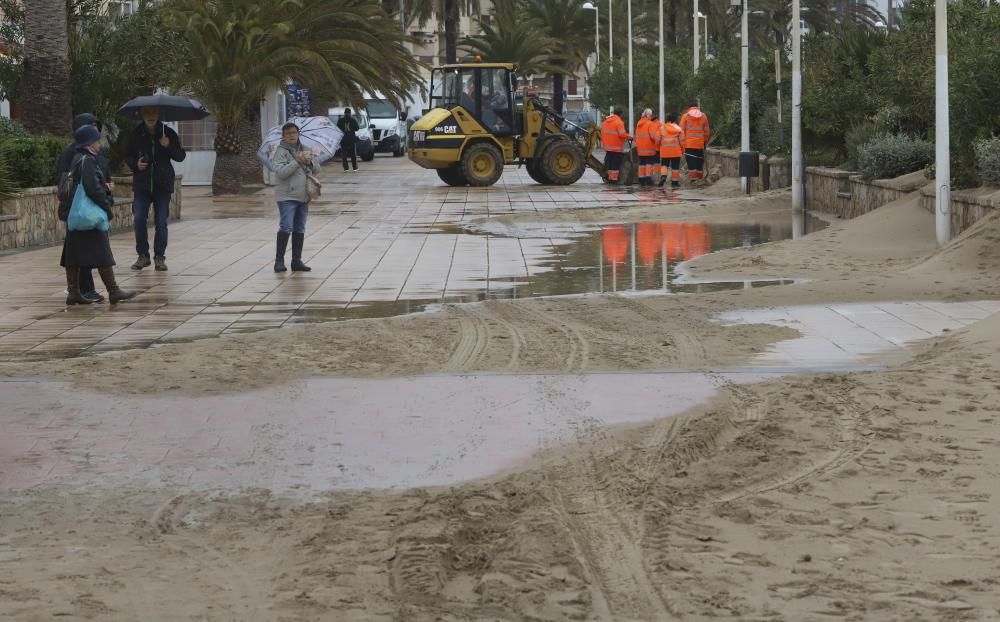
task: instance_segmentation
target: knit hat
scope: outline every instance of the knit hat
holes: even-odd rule
[[[74,133],[74,137],[75,141],[78,146],[85,146],[90,145],[101,140],[102,136],[101,132],[95,127],[91,125],[86,125],[77,129]]]
[[[91,113],[82,113],[74,117],[72,123],[72,128],[74,131],[85,125],[95,125],[100,131],[101,127],[101,124],[95,115]]]

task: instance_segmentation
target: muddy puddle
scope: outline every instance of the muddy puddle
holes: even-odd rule
[[[455,223],[414,226],[402,234],[426,234],[422,255],[452,260],[445,278],[435,275],[421,284],[421,274],[415,269],[403,287],[378,287],[377,279],[346,298],[327,304],[304,304],[293,312],[290,323],[382,317],[421,312],[440,304],[547,296],[610,293],[626,295],[661,294],[687,294],[792,284],[795,279],[693,281],[684,274],[683,263],[705,254],[726,249],[752,246],[793,237],[791,217],[787,223],[720,223],[661,221],[591,224],[539,222],[514,226],[485,223],[466,228]],[[809,217],[805,224],[806,233],[826,227],[825,220]],[[258,305],[257,311],[267,312],[266,305]]]

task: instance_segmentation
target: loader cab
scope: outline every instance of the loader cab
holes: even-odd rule
[[[512,65],[478,63],[474,64],[446,66],[432,69],[430,107],[451,110],[459,105],[472,115],[486,130],[499,137],[517,135],[520,131],[514,100],[516,76]]]

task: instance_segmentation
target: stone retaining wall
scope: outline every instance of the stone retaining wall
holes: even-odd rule
[[[4,251],[60,244],[65,236],[65,224],[58,219],[58,203],[56,187],[28,189],[15,198],[0,202],[0,251]],[[112,233],[131,231],[133,227],[131,177],[116,177],[114,195],[116,200],[110,225]],[[170,220],[180,220],[182,203],[181,175],[178,175],[170,208]],[[153,225],[152,215],[148,224]]]
[[[721,175],[725,177],[738,177],[739,169],[739,151],[715,148],[707,148],[706,153],[706,164],[705,168],[706,174],[710,173],[715,167],[719,167]],[[750,192],[761,192],[769,189],[769,179],[768,158],[762,154],[759,158],[760,166],[760,177],[751,178]]]
[[[957,235],[994,211],[1000,209],[1000,188],[979,188],[977,189],[951,192],[951,222],[952,236]],[[930,184],[920,189],[922,207],[933,213],[936,207],[936,190],[934,184]]]

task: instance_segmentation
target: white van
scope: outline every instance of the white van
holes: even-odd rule
[[[358,121],[359,129],[356,133],[357,138],[356,151],[357,155],[362,161],[369,162],[373,160],[375,156],[375,144],[373,141],[372,133],[370,121],[365,111],[352,108],[352,116]],[[336,125],[338,121],[342,118],[346,107],[328,108],[328,118]]]
[[[370,127],[376,152],[383,152],[392,153],[395,158],[403,155],[405,151],[406,130],[405,117],[405,111],[400,111],[392,102],[376,97],[366,99],[366,107],[370,120]]]

